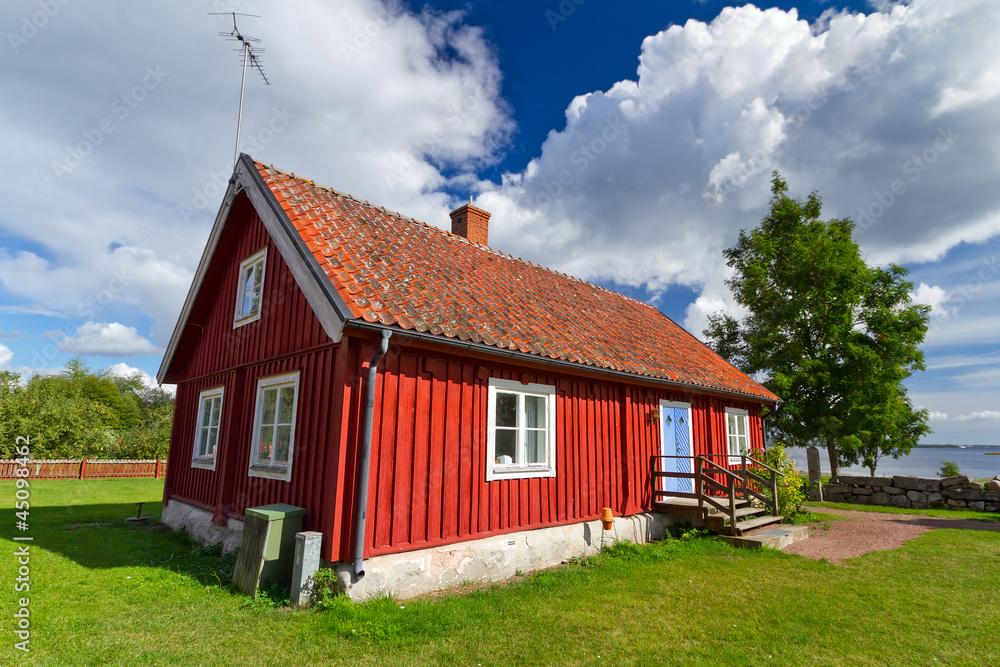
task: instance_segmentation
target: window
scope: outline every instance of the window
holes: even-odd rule
[[[294,447],[295,423],[299,374],[297,372],[288,374],[258,379],[249,476],[265,477],[290,481],[292,461]]]
[[[241,262],[235,313],[234,328],[260,319],[261,303],[266,255],[266,247]]]
[[[488,404],[487,481],[510,478],[555,477],[555,386],[532,384],[525,385],[520,383],[490,378]]]
[[[216,455],[220,426],[220,421],[224,388],[217,387],[202,391],[199,395],[199,405],[196,423],[196,431],[194,441],[192,459],[192,467],[202,468],[211,470],[215,469]]]
[[[750,451],[748,420],[748,411],[732,408],[726,408],[725,412],[727,421],[728,441],[729,465],[739,465],[743,462],[739,455],[748,455]]]

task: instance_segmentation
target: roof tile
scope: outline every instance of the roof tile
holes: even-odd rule
[[[722,359],[654,307],[603,288],[514,257],[273,168],[257,163],[258,172],[356,318],[462,340],[489,347],[517,350],[534,355],[712,389],[718,389],[773,400],[778,397]]]

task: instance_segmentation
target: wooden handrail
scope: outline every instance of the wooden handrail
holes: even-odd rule
[[[669,495],[657,488],[656,480],[666,478],[679,478],[694,479],[694,493],[676,493],[677,496],[698,498],[699,513],[703,514],[706,503],[727,514],[730,520],[730,531],[733,536],[737,534],[736,496],[739,491],[745,501],[750,501],[751,496],[764,502],[775,516],[778,512],[777,491],[777,476],[786,476],[779,471],[748,455],[740,455],[741,463],[740,468],[734,470],[713,462],[711,458],[729,457],[729,455],[700,455],[696,456],[655,455],[651,457],[651,484],[654,498],[658,495]],[[662,470],[662,462],[656,459],[693,459],[695,469],[695,473],[666,472]],[[768,486],[771,493],[771,499],[752,488],[751,482]],[[751,471],[748,462],[770,472],[768,479]],[[729,505],[723,504],[722,499],[708,495],[710,489],[726,493]],[[725,483],[718,481],[712,475],[725,475]]]

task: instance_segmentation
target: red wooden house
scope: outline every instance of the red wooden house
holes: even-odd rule
[[[402,595],[473,578],[498,578],[568,558],[567,551],[593,544],[602,508],[611,507],[623,530],[639,524],[648,539],[654,505],[651,481],[655,455],[728,455],[763,447],[760,409],[778,398],[730,365],[652,306],[494,250],[487,245],[489,214],[469,204],[452,212],[452,234],[242,156],[209,240],[159,373],[159,381],[177,383],[176,410],[166,477],[164,521],[212,541],[238,539],[245,508],[282,502],[306,508],[304,529],[323,532],[322,559],[342,565],[348,586],[360,586],[357,570],[368,570],[367,591],[393,589]],[[690,491],[691,479],[667,478],[668,490]],[[663,459],[690,471],[693,458]],[[424,582],[406,589],[400,576]]]

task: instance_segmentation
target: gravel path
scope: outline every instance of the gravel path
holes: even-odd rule
[[[809,538],[784,548],[784,552],[816,559],[824,558],[835,563],[871,552],[894,549],[927,531],[939,528],[1000,531],[1000,522],[988,522],[969,520],[940,518],[918,515],[855,511],[823,508],[816,512],[840,515],[850,520],[836,520],[828,522],[831,529],[823,530],[824,522],[810,524]]]

